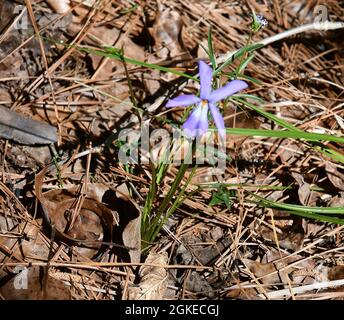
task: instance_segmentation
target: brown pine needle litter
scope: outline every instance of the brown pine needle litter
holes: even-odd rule
[[[0,299],[147,300],[215,299],[342,300],[344,288],[344,84],[343,3],[336,1],[275,1],[271,3],[254,0],[238,1],[134,1],[122,0],[22,1],[2,0],[0,6],[0,105],[17,118],[9,123],[0,118]],[[224,170],[219,174],[210,159],[193,166],[199,151],[192,143],[171,135],[176,128],[181,128],[194,107],[165,108],[168,101],[182,95],[199,96],[198,65],[200,59],[213,68],[213,91],[236,78],[248,83],[249,88],[219,102],[227,133],[223,150],[227,157]],[[48,132],[36,142],[31,140],[34,133],[25,123],[36,124],[41,136],[45,127],[57,132],[56,144],[49,141]],[[165,164],[155,160],[166,156],[166,142],[180,162]],[[123,162],[129,151],[122,148],[128,145],[135,146],[139,158],[129,163]],[[202,124],[209,122],[211,129],[218,127],[206,113]],[[255,33],[252,28],[253,17],[261,24]],[[149,137],[146,144],[136,136]],[[222,145],[219,137],[212,147]],[[191,159],[191,164],[183,165],[184,159]],[[23,116],[32,120],[21,121]]]

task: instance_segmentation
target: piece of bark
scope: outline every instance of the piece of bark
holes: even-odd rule
[[[0,107],[0,137],[16,141],[17,142],[28,145],[41,144],[49,144],[57,142],[57,133],[56,128],[48,124],[27,118],[20,114],[9,109],[4,107]]]

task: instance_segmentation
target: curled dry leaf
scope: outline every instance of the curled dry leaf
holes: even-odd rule
[[[35,185],[37,197],[42,205],[43,209],[43,214],[50,225],[54,225],[57,236],[57,240],[63,241],[67,244],[76,246],[77,251],[90,258],[95,256],[104,248],[110,247],[117,256],[118,261],[122,261],[135,263],[140,262],[141,250],[141,218],[140,211],[136,204],[130,198],[129,194],[124,192],[123,188],[118,193],[101,183],[88,184],[87,193],[81,202],[82,204],[74,222],[73,219],[73,214],[78,198],[78,187],[70,187],[66,189],[52,190],[43,194],[41,190],[44,176],[48,169],[47,167],[37,175]]]
[[[166,252],[160,253],[151,252],[148,256],[145,262],[148,266],[142,266],[139,273],[141,280],[138,287],[132,287],[134,286],[128,288],[128,299],[133,300],[159,300],[163,299],[167,285],[168,278],[166,269],[164,267],[168,262],[168,256]]]
[[[112,214],[109,209],[91,199],[87,199],[82,200],[82,206],[78,213],[75,213],[77,200],[77,195],[66,190],[52,190],[44,194],[45,198],[49,203],[48,209],[51,223],[62,236],[60,240],[68,242],[66,244],[75,244],[83,248],[78,248],[77,251],[87,256],[92,257],[100,250],[103,242],[111,242],[110,236],[112,228]],[[72,221],[74,214],[77,214],[73,223]],[[107,219],[103,220],[105,216]]]
[[[35,185],[36,195],[42,207],[43,215],[47,223],[55,230],[58,240],[62,241],[70,245],[76,245],[80,247],[78,251],[87,256],[92,257],[99,252],[104,242],[112,244],[112,237],[113,225],[118,223],[116,216],[107,206],[93,199],[86,197],[77,197],[77,193],[72,190],[67,190],[63,189],[47,191],[44,195],[42,191],[43,177],[50,167],[45,167],[36,177]],[[76,210],[77,203],[80,203],[79,210]]]
[[[115,247],[115,252],[120,260],[135,263],[140,262],[141,254],[141,212],[136,203],[132,201],[125,185],[122,185],[117,188],[117,193],[113,190],[107,190],[102,197],[102,201],[107,204],[109,208],[114,209],[117,211],[120,223],[114,228],[114,241],[126,247],[127,248]]]

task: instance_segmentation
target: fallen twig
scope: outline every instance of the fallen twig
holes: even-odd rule
[[[297,34],[309,31],[323,31],[340,29],[344,28],[344,22],[331,22],[328,21],[320,23],[320,22],[303,25],[283,32],[264,39],[255,44],[262,44],[264,47],[272,43],[280,40],[286,38],[293,36]],[[217,64],[222,63],[231,58],[231,57],[240,50],[235,50],[219,56],[217,59]]]

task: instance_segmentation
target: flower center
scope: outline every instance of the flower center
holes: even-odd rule
[[[203,99],[201,102],[201,105],[203,108],[207,106],[208,104],[208,100]]]

